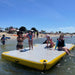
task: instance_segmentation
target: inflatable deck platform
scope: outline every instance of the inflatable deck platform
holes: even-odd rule
[[[25,48],[24,50],[16,50],[5,52],[2,53],[2,58],[10,61],[15,62],[19,64],[21,64],[35,69],[42,70],[48,70],[49,69],[59,61],[66,53],[67,52],[62,51],[54,50],[54,48],[46,48],[46,44],[37,44],[33,46],[33,50],[29,50],[29,48]],[[73,50],[71,49],[75,47],[75,45],[71,44],[66,44],[66,46],[69,50]]]

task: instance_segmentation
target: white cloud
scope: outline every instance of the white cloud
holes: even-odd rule
[[[75,27],[71,26],[67,27],[59,27],[58,30],[64,32],[71,32],[69,33],[75,32]]]
[[[61,27],[57,28],[56,27],[52,28],[48,28],[42,29],[48,32],[52,32],[51,31],[55,32],[58,31],[56,32],[60,31],[65,33],[66,32],[72,33],[75,32],[75,27],[71,26],[67,27],[63,26],[65,27]]]

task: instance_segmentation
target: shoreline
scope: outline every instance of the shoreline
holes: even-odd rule
[[[9,41],[10,40],[18,38],[17,37],[17,35],[15,34],[9,34],[5,32],[0,32],[0,40],[3,34],[7,37],[10,37]],[[39,37],[38,38],[45,38],[47,36],[45,35],[49,35],[51,37],[59,37],[60,35],[61,34],[43,34],[39,33]],[[66,38],[68,36],[75,36],[75,34],[71,35],[72,34],[65,34]],[[37,37],[35,34],[35,40]],[[25,35],[25,34],[24,33],[24,35]]]

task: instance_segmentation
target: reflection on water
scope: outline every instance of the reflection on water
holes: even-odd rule
[[[6,40],[6,45],[5,46],[1,45],[1,42],[0,45],[0,75],[4,75],[2,74],[9,75],[74,75],[75,73],[75,57],[72,57],[67,55],[62,58],[56,65],[49,70],[45,72],[40,71],[32,69],[22,65],[11,62],[3,59],[1,59],[1,53],[5,51],[15,50],[16,48],[17,41],[15,40],[8,40],[7,42]],[[42,44],[45,40],[45,38],[40,38],[38,39],[34,39],[34,44],[40,44],[41,43]],[[68,43],[75,43],[74,41],[75,39],[74,35],[72,38],[65,38],[65,41]],[[28,41],[26,38],[24,42],[24,47],[28,47]],[[75,47],[71,52],[71,53],[75,55]],[[54,42],[56,42],[57,38],[53,37],[55,38],[53,38]]]
[[[6,50],[6,45],[0,45],[0,46],[2,50]]]

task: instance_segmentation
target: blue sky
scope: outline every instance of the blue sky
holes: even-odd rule
[[[54,32],[58,31],[67,32],[75,32],[75,0],[0,0],[0,27],[4,27],[3,28],[11,26],[15,27],[19,27],[18,28],[22,26],[24,26],[28,29],[32,29],[30,28],[34,27],[40,31],[41,30],[46,30],[48,32],[52,31]]]

